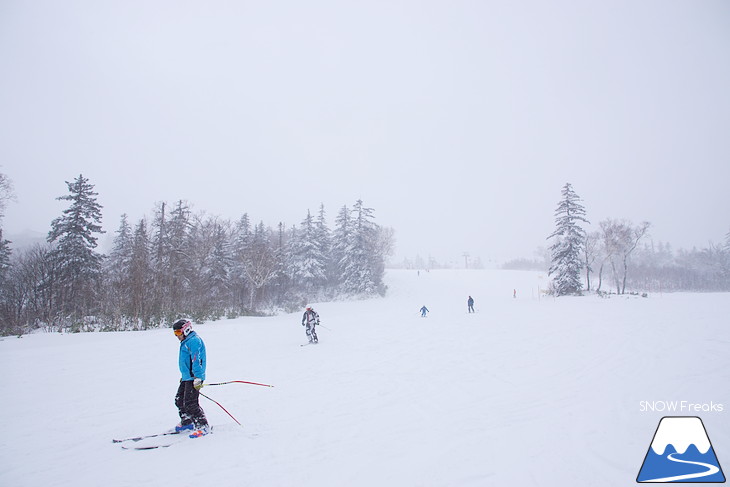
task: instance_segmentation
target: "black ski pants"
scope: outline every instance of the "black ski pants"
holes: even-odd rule
[[[175,405],[177,406],[181,420],[181,425],[193,424],[195,428],[199,428],[208,424],[207,420],[203,411],[199,404],[199,391],[193,387],[193,381],[181,381],[175,399]]]

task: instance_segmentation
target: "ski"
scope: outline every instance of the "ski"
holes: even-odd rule
[[[121,443],[126,441],[135,442],[131,444],[127,443],[120,445],[123,450],[151,450],[170,447],[175,444],[184,442],[188,438],[195,439],[199,438],[190,436],[193,430],[185,430],[179,432],[175,431],[118,440],[114,440],[115,443]],[[178,438],[160,438],[174,435]],[[212,433],[212,426],[206,435]],[[136,443],[141,441],[141,444]]]
[[[130,441],[134,442],[138,442],[145,439],[159,437],[164,436],[177,435],[181,433],[177,431],[169,431],[167,432],[140,436],[121,439],[113,439],[112,442],[115,443],[129,442]]]
[[[319,343],[317,342],[311,342],[304,344],[300,344],[301,348],[302,347],[310,345],[315,345]]]
[[[171,446],[175,443],[169,443],[167,444],[163,444],[144,446],[122,446],[121,448],[125,450],[138,450],[136,451],[150,450],[162,448],[166,448]]]

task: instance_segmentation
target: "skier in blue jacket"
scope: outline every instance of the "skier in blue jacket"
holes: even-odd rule
[[[175,403],[179,411],[181,422],[174,429],[179,432],[190,431],[189,437],[196,438],[210,433],[210,427],[203,411],[199,404],[199,390],[204,384],[206,368],[206,352],[204,342],[192,328],[191,322],[181,318],[173,324],[173,331],[180,341],[179,362],[179,367],[182,375],[180,383],[175,399]]]

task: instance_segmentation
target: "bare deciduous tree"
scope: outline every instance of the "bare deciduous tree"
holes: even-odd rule
[[[605,259],[610,263],[617,294],[624,294],[625,290],[629,266],[629,259],[641,240],[647,233],[650,226],[650,222],[643,222],[635,226],[630,221],[624,220],[618,220],[608,219],[599,223],[601,230],[601,238],[603,245]]]

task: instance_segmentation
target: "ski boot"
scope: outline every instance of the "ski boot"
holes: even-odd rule
[[[181,423],[177,425],[176,425],[174,429],[175,433],[180,433],[189,430],[193,430],[195,426],[191,423],[183,425]]]
[[[211,433],[212,429],[209,425],[204,425],[194,430],[189,436],[191,438],[199,438],[208,434]]]

